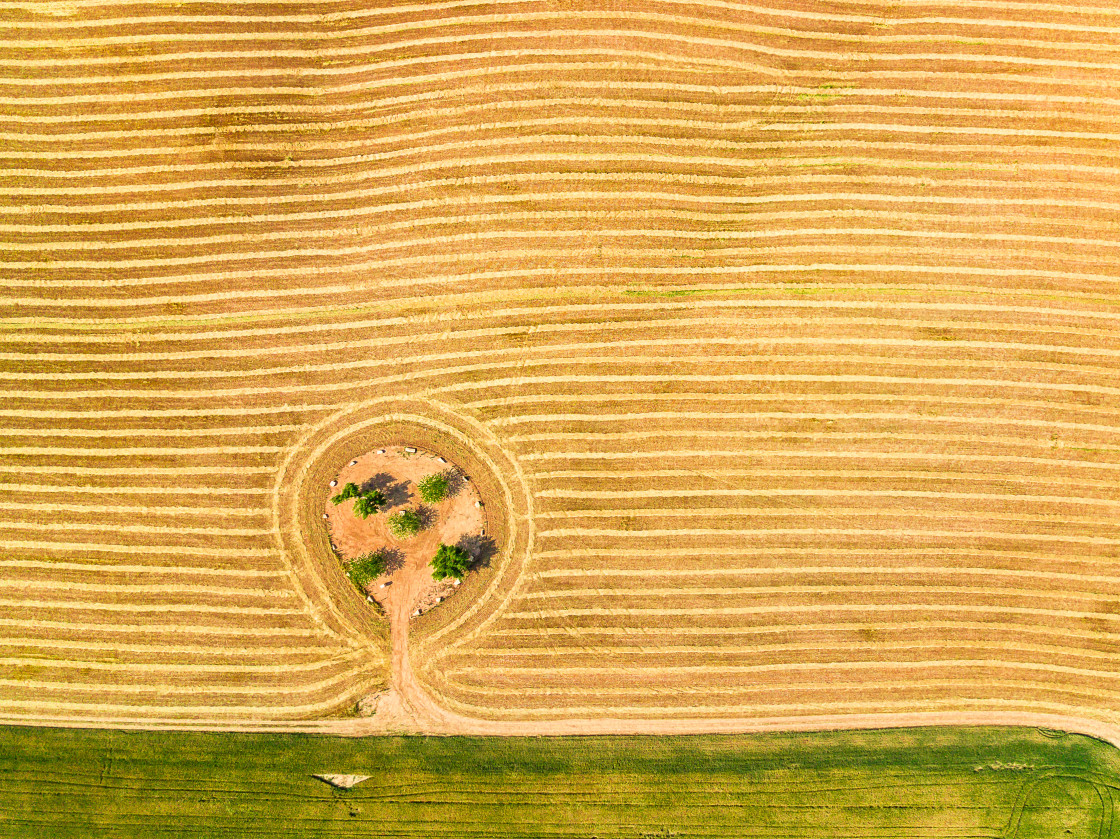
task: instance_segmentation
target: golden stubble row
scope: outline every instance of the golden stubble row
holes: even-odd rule
[[[1107,720],[1116,707],[1117,424],[1114,181],[1120,18],[1111,8],[859,4],[839,15],[773,4],[657,2],[611,8],[539,2],[381,6],[346,1],[229,8],[77,2],[12,7],[0,21],[0,559],[0,718],[15,720],[267,721],[327,716],[387,683],[387,642],[288,550],[301,537],[280,503],[308,432],[375,397],[424,397],[486,429],[532,500],[509,506],[526,550],[473,611],[413,637],[411,661],[422,684],[453,711],[490,718],[753,716],[928,709],[1051,711]]]

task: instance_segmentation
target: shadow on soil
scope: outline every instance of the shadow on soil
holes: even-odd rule
[[[374,475],[364,482],[361,487],[362,492],[377,490],[381,492],[386,499],[383,509],[405,505],[410,499],[412,494],[407,481],[396,481],[390,474],[382,472]]]
[[[414,508],[421,521],[421,531],[427,530],[435,524],[438,518],[436,510],[429,506],[425,505],[419,505]]]
[[[451,468],[442,473],[448,484],[448,497],[455,497],[462,491],[466,483],[463,475],[457,468]]]
[[[396,547],[392,548],[384,548],[380,551],[385,560],[385,571],[388,575],[404,567],[405,561],[405,557],[403,551]]]
[[[478,568],[484,568],[489,567],[491,561],[497,552],[497,545],[491,537],[479,534],[466,534],[458,542],[456,546],[466,551],[475,559],[471,567]]]

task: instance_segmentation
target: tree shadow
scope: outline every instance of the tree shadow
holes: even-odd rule
[[[450,468],[442,473],[448,484],[448,497],[451,498],[459,494],[463,489],[466,483],[463,473],[456,468]]]
[[[385,560],[385,573],[390,574],[404,567],[405,563],[405,559],[404,552],[398,548],[392,547],[390,548],[382,548],[381,552]]]
[[[437,515],[436,510],[429,506],[421,504],[413,508],[420,518],[421,524],[420,531],[426,530],[435,524],[437,520]]]
[[[361,492],[376,490],[380,491],[386,499],[384,507],[396,507],[406,504],[411,498],[408,481],[396,481],[390,474],[382,472],[374,475],[365,481],[361,486]]]
[[[475,567],[484,568],[489,567],[491,559],[497,554],[497,545],[491,537],[476,533],[463,535],[456,545],[472,556],[474,560],[472,564]]]

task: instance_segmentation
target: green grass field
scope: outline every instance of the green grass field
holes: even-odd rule
[[[483,738],[376,738],[352,740],[313,736],[132,732],[19,728],[0,728],[0,835],[7,837],[296,837],[775,837],[807,839],[818,837],[986,837],[1102,839],[1115,836],[1114,800],[1120,791],[1120,754],[1110,746],[1087,737],[1013,728],[958,728],[740,736],[525,739]],[[350,791],[336,790],[311,776],[315,773],[372,775]]]

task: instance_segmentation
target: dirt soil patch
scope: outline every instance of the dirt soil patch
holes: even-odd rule
[[[484,531],[484,522],[481,501],[468,476],[437,453],[423,451],[409,452],[405,446],[391,446],[359,457],[340,470],[334,487],[328,487],[324,508],[332,543],[343,560],[351,560],[377,550],[385,551],[388,558],[386,573],[369,584],[365,593],[381,604],[393,622],[432,608],[455,591],[454,581],[433,581],[429,564],[440,543],[460,546],[477,558]],[[363,520],[355,514],[353,500],[334,505],[330,498],[351,481],[363,490],[378,489],[385,495],[386,503],[379,512]],[[429,525],[416,536],[405,538],[394,537],[388,526],[388,517],[400,509],[420,508]],[[417,487],[418,482],[429,476],[443,473],[449,478],[450,494],[444,501],[434,505],[422,504]]]

